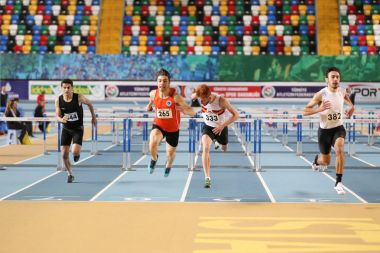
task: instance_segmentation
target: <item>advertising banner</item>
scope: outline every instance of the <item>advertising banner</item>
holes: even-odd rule
[[[292,86],[266,85],[262,87],[262,97],[265,98],[294,98],[292,99],[299,98],[312,98],[314,94],[323,88],[324,87],[318,86]]]
[[[345,83],[345,87],[351,87],[352,91],[355,95],[355,102],[376,103],[380,105],[380,83]]]
[[[61,93],[60,81],[29,81],[29,100],[37,99],[35,98],[44,90],[45,92],[45,100],[55,100]],[[104,88],[105,82],[83,81],[74,81],[74,92],[80,94],[85,95],[88,99],[93,100],[104,100],[105,96],[104,92]]]
[[[5,86],[5,90],[8,94],[8,98],[18,97],[18,98],[22,100],[26,100],[29,99],[28,88],[28,81],[26,80],[0,80],[0,87]]]

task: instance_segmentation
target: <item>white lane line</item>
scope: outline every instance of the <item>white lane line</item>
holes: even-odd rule
[[[358,199],[363,203],[368,203],[368,202],[353,191],[350,189],[345,185],[344,184],[344,188],[350,193]],[[334,178],[327,173],[326,172],[322,172],[323,174],[334,182],[337,181]],[[312,165],[312,162],[311,162],[304,157],[302,155],[301,158],[305,160],[309,165]]]
[[[272,203],[276,203],[276,201],[268,186],[265,181],[260,172],[256,171],[255,173],[256,173],[260,181],[266,192]],[[235,127],[232,127],[244,151],[244,153],[246,153],[246,149],[244,145],[242,143],[241,139],[238,135]],[[254,162],[250,156],[248,155],[246,156],[250,162],[252,166],[253,168],[254,166]]]
[[[190,171],[188,177],[183,191],[180,200],[180,202],[184,202],[186,198],[189,188],[194,171]],[[194,161],[194,167],[196,164],[199,156],[198,155],[200,151],[201,147],[201,143],[199,143],[198,148],[198,152],[196,154]]]
[[[360,158],[356,156],[350,156],[353,158],[368,165],[372,167],[376,167],[377,166],[373,164],[363,160],[363,159]]]
[[[44,154],[43,153],[38,155],[37,155],[33,157],[31,157],[21,161],[19,161],[13,164],[20,164],[24,162],[26,162],[33,159],[43,156]]]
[[[354,192],[345,185],[344,186],[345,190],[352,194],[354,196],[358,199],[363,203],[368,203],[367,201]],[[335,179],[327,173],[326,172],[322,172],[323,174],[329,178],[334,182],[335,182]]]
[[[61,172],[62,171],[57,171],[53,173],[33,183],[12,193],[5,196],[1,198],[0,197],[0,201],[4,201],[3,200],[8,198],[12,196],[17,194],[18,193],[27,189],[45,180]]]
[[[88,201],[94,201],[102,194],[106,191],[128,172],[129,171],[125,171],[122,173],[117,177],[110,183],[95,195]],[[144,155],[138,159],[133,165],[136,165],[140,163],[146,156],[147,155]]]

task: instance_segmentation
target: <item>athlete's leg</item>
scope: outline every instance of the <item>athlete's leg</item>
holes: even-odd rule
[[[174,147],[167,143],[166,146],[166,153],[167,159],[166,164],[166,168],[171,168],[176,155],[176,147]]]
[[[79,160],[80,156],[81,149],[81,145],[79,144],[74,143],[73,145],[72,143],[72,151],[75,163],[76,162]]]
[[[228,145],[220,145],[222,151],[226,152],[228,148]]]
[[[163,134],[162,133],[159,129],[155,128],[154,130],[153,128],[150,134],[149,146],[149,150],[151,154],[152,160],[157,161],[158,157],[157,153],[158,147],[163,138]]]
[[[64,145],[66,146],[61,146],[61,150],[63,162],[66,169],[69,175],[72,175],[72,171],[71,164],[69,158],[69,156],[70,146],[68,146]]]
[[[317,163],[318,165],[327,166],[330,164],[331,160],[331,153],[327,154],[321,154],[321,152],[318,156]]]
[[[205,177],[210,177],[210,148],[212,143],[213,143],[211,138],[206,134],[205,133],[202,137],[202,144],[203,150],[202,157],[202,161]]]
[[[334,149],[335,149],[336,157],[336,173],[339,174],[343,174],[344,170],[344,165],[345,161],[344,154],[344,138],[339,137],[335,142]]]

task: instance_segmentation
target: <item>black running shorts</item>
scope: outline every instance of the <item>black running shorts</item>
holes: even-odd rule
[[[179,136],[179,130],[175,132],[169,132],[165,131],[162,129],[157,125],[153,124],[152,129],[158,129],[162,134],[165,139],[166,137],[166,142],[173,147],[177,147],[178,146]]]
[[[74,129],[70,129],[63,127],[61,135],[61,146],[70,146],[72,141],[73,144],[77,144],[82,145],[83,135],[83,131],[84,133],[83,127],[81,128]]]
[[[337,127],[329,129],[325,129],[319,128],[318,131],[318,140],[320,151],[323,154],[329,154],[331,151],[331,147],[333,147],[334,146],[337,139],[338,138],[345,138],[346,134],[346,131],[343,125]]]
[[[222,131],[220,135],[218,135],[214,134],[212,130],[215,128],[204,124],[202,130],[202,136],[206,134],[207,135],[213,140],[219,141],[217,142],[222,145],[227,145],[228,143],[228,127],[225,127]]]

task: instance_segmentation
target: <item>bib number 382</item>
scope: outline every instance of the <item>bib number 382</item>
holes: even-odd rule
[[[169,109],[158,109],[157,112],[157,118],[163,119],[167,119],[172,118],[172,111]]]
[[[335,113],[331,114],[328,114],[328,120],[337,120],[341,119],[341,113]]]

